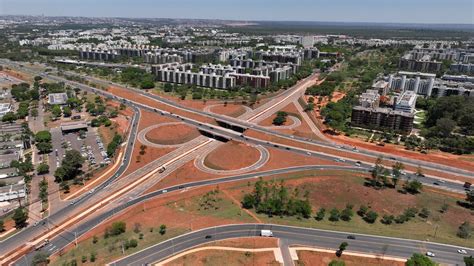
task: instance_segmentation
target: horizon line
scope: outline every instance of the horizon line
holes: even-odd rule
[[[213,18],[182,18],[178,17],[174,18],[170,17],[140,17],[108,16],[93,16],[71,15],[44,15],[38,14],[34,15],[30,14],[0,14],[0,16],[18,16],[41,17],[52,17],[50,18],[59,17],[84,18],[103,18],[126,19],[150,19],[187,20],[222,21],[249,22],[282,22],[315,23],[342,23],[365,24],[381,24],[392,25],[405,24],[428,25],[474,25],[474,22],[470,23],[452,22],[445,23],[427,22],[396,22],[366,21],[334,21],[326,20],[328,21],[308,20],[295,20],[291,19],[285,20],[267,20],[265,19],[261,20],[251,19],[241,20],[235,19]]]

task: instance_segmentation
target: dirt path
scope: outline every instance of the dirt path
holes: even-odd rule
[[[258,223],[262,223],[262,221],[254,214],[250,211],[246,209],[241,207],[241,203],[225,190],[222,190],[224,194],[236,204],[240,207],[239,208],[255,219]]]

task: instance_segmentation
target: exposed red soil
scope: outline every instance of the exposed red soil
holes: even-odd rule
[[[273,115],[269,117],[258,123],[259,125],[264,126],[276,126],[273,124],[273,120],[278,116],[275,114],[273,114]],[[288,116],[286,120],[281,126],[288,126],[292,124],[293,124],[293,120],[291,120]],[[276,127],[278,127],[277,125]]]
[[[458,168],[474,171],[474,162],[465,161],[461,159],[461,156],[443,152],[439,151],[431,151],[427,154],[422,154],[418,152],[406,150],[401,145],[387,144],[384,146],[379,146],[374,143],[370,143],[357,139],[350,138],[342,135],[335,136],[333,135],[328,135],[328,137],[335,141],[339,143],[343,143],[347,145],[355,146],[367,149],[386,153],[399,156],[409,157],[414,159],[421,160],[447,165]]]
[[[242,105],[238,104],[228,104],[226,105],[222,104],[220,105],[214,106],[209,110],[211,111],[214,113],[215,113],[232,117],[238,117],[243,114],[245,113],[245,109]]]
[[[213,169],[220,170],[233,170],[243,168],[251,165],[258,161],[260,154],[258,150],[253,147],[243,143],[233,141],[229,141],[211,152],[207,155],[204,161],[205,165]]]
[[[209,118],[186,111],[181,110],[170,106],[165,104],[160,103],[152,99],[136,93],[132,91],[114,86],[110,86],[107,90],[115,95],[141,103],[158,109],[174,113],[175,114],[180,115],[206,123],[211,123],[216,124],[214,120]]]
[[[195,128],[188,126],[184,124],[175,124],[171,125],[166,125],[150,130],[145,136],[147,140],[151,142],[156,144],[169,145],[181,144],[189,141],[199,136],[200,135],[199,131]]]
[[[2,72],[6,74],[16,78],[22,80],[26,82],[26,81],[31,80],[31,76],[27,75],[23,73],[19,72],[9,69],[8,70],[4,68],[4,70],[0,72]]]
[[[320,109],[316,108],[314,111],[309,113],[310,116],[317,126],[327,137],[336,142],[347,145],[360,147],[365,149],[382,152],[390,154],[412,158],[413,159],[426,161],[446,165],[471,171],[474,171],[474,161],[470,161],[462,160],[463,156],[456,155],[439,151],[431,151],[427,154],[422,154],[418,152],[406,150],[403,146],[391,144],[387,144],[384,146],[379,146],[375,143],[364,142],[363,140],[356,139],[341,135],[336,135],[325,133],[328,132],[328,128],[322,122],[323,118],[320,113]],[[341,95],[333,95],[333,101],[341,99],[344,95]],[[326,99],[326,102],[320,103],[323,106],[328,103]],[[316,96],[315,100],[316,104],[318,100]],[[457,179],[461,181],[465,179]]]
[[[335,253],[330,253],[310,251],[297,251],[298,257],[298,265],[302,265],[306,266],[313,265],[328,265],[333,260],[344,261],[345,265],[350,266],[357,266],[361,265],[372,266],[402,266],[406,263],[396,261],[386,260],[374,258],[370,258],[354,256],[343,254],[339,257],[336,256]]]
[[[244,238],[239,238],[223,240],[217,241],[218,242],[202,245],[205,246],[222,246],[226,247],[247,248],[267,248],[278,247],[278,239],[276,238],[249,237],[242,237]]]
[[[272,251],[244,253],[246,252],[237,251],[219,250],[201,250],[185,255],[165,264],[167,266],[191,266],[200,265],[215,266],[219,265],[238,266],[271,265],[278,266],[281,264],[275,260],[275,256]]]
[[[145,154],[141,155],[140,150],[141,143],[137,141],[134,146],[132,155],[132,159],[130,165],[122,176],[124,176],[140,168],[164,155],[174,150],[176,148],[158,148],[146,146]],[[151,112],[145,111],[141,111],[141,118],[139,122],[138,128],[138,132],[150,126],[154,125],[158,123],[164,123],[174,121],[171,119]]]
[[[286,112],[294,114],[298,114],[298,117],[301,121],[301,125],[295,128],[291,129],[276,129],[280,132],[296,136],[307,138],[316,139],[320,139],[317,135],[313,133],[310,127],[306,121],[299,115],[299,112],[294,103],[290,103],[289,105],[285,106],[282,110]]]
[[[295,154],[290,152],[272,148],[268,148],[270,155],[269,161],[259,169],[252,172],[257,172],[294,166],[311,165],[342,165],[340,163],[302,155]],[[188,162],[178,169],[171,173],[161,181],[148,189],[146,193],[160,189],[180,184],[198,181],[225,177],[227,175],[215,175],[203,172],[198,169],[194,166],[194,160],[189,162]]]
[[[275,169],[295,166],[312,165],[344,165],[340,163],[333,161],[297,154],[291,152],[278,149],[274,148],[267,148],[270,152],[270,158],[268,162],[261,168],[258,170],[261,171]]]
[[[143,228],[156,227],[164,223],[169,228],[185,228],[195,230],[208,227],[236,223],[242,223],[237,216],[236,219],[227,219],[215,217],[211,217],[197,214],[191,215],[187,212],[178,212],[176,208],[176,202],[181,201],[184,205],[194,204],[195,197],[204,194],[209,191],[215,189],[215,186],[207,186],[186,191],[186,193],[174,192],[165,195],[137,205],[115,216],[111,219],[101,224],[79,238],[78,241],[80,242],[88,239],[95,235],[102,235],[106,228],[111,226],[114,221],[125,221],[129,228],[136,223],[140,223]],[[218,186],[221,189],[225,188],[231,184],[223,184]]]
[[[353,154],[343,150],[332,149],[318,146],[311,145],[307,145],[296,141],[275,136],[271,136],[252,130],[247,130],[245,134],[249,136],[254,137],[261,139],[302,148],[314,151],[324,152],[325,153],[343,157],[349,157],[353,159],[358,160],[369,162],[375,162],[375,159],[358,153]],[[426,174],[439,176],[448,179],[462,181],[466,181],[465,177],[443,172],[425,169],[423,172]],[[417,167],[405,166],[405,169],[411,171],[416,171]],[[393,163],[385,159],[384,165],[390,168]]]

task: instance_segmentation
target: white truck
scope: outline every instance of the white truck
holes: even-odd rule
[[[273,234],[271,230],[261,230],[260,236],[265,237],[273,237]]]

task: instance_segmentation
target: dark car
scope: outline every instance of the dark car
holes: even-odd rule
[[[206,234],[205,239],[211,239],[212,237],[212,235],[207,235]]]
[[[347,236],[348,240],[349,239],[355,240],[356,239],[355,236],[351,235]]]

